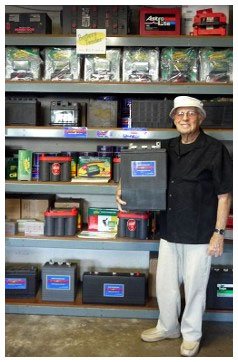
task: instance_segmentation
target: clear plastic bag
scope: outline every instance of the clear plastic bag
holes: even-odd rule
[[[84,73],[84,81],[109,81],[120,82],[120,71],[121,51],[117,49],[111,49],[107,50],[105,55],[89,55],[85,56]]]
[[[76,53],[76,48],[57,48],[51,47],[53,48],[44,48],[45,65],[44,76],[44,80],[61,81],[65,81],[80,80],[80,57]]]
[[[230,48],[219,50],[207,47],[208,48],[202,48],[199,50],[200,66],[200,82],[232,82],[233,78],[233,50]]]
[[[169,82],[196,82],[198,79],[198,52],[196,48],[181,48],[167,47],[162,49],[161,54],[161,80]]]
[[[43,62],[40,56],[40,52],[38,48],[28,48],[6,47],[6,79],[17,81],[21,80],[26,81],[39,80],[41,76],[41,65]]]
[[[159,80],[159,48],[133,48],[125,47],[123,53],[123,81],[128,82],[155,82]]]

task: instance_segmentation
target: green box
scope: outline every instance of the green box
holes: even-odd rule
[[[31,181],[32,173],[32,151],[28,150],[18,150],[18,174],[17,176],[18,180]]]

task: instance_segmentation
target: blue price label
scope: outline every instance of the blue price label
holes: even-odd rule
[[[5,289],[21,290],[23,289],[24,291],[27,287],[27,279],[25,278],[5,278]]]
[[[46,275],[46,289],[53,290],[70,290],[70,276],[68,275]]]
[[[124,284],[112,284],[104,283],[103,288],[103,296],[106,297],[124,297]]]
[[[131,176],[134,177],[155,177],[156,175],[156,161],[131,161]]]

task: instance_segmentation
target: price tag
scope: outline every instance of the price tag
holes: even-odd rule
[[[64,130],[64,137],[69,138],[87,138],[88,134],[87,127],[65,127]]]

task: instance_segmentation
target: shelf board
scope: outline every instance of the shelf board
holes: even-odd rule
[[[153,251],[158,252],[159,248],[159,240],[142,240],[118,237],[114,239],[108,239],[104,240],[96,239],[88,239],[78,238],[77,236],[67,237],[58,237],[36,236],[25,236],[22,234],[18,234],[13,236],[6,235],[6,247],[29,247],[44,248],[77,249],[100,250],[114,250],[147,251]],[[224,247],[224,252],[228,253],[233,251],[233,242],[230,240],[225,240]]]
[[[111,182],[104,184],[90,183],[64,182],[52,182],[28,181],[8,181],[7,179],[5,186],[5,191],[12,193],[28,193],[30,194],[35,193],[58,194],[65,194],[63,193],[72,194],[77,194],[81,195],[85,194],[98,195],[115,195],[117,184],[111,181]]]
[[[99,93],[142,94],[162,94],[166,93],[175,94],[196,94],[231,95],[233,92],[233,83],[170,83],[166,82],[146,83],[109,82],[93,82],[71,81],[28,81],[6,81],[5,86],[5,92],[34,92],[43,93],[41,92],[50,93]]]
[[[187,47],[191,46],[196,47],[233,47],[233,36],[190,36],[186,35],[174,36],[152,36],[128,35],[124,36],[106,37],[106,46],[114,47],[135,46],[155,46],[162,47],[166,46]],[[38,35],[40,34],[17,34],[19,35],[9,34],[5,38],[5,42],[6,46],[76,46],[76,37],[72,35],[50,34]]]
[[[27,299],[12,299],[8,298],[6,299],[5,308],[6,313],[21,314],[50,315],[81,316],[79,317],[96,317],[119,318],[128,318],[151,319],[158,319],[159,313],[156,298],[149,298],[145,306],[112,305],[92,304],[83,304],[82,301],[81,291],[78,291],[74,302],[47,302],[41,300],[41,288],[35,298]],[[203,320],[210,321],[232,322],[233,318],[233,311],[223,310],[208,310],[204,312]]]
[[[163,128],[149,129],[144,128],[144,130],[134,129],[136,130],[131,129],[125,130],[126,129],[92,128],[87,128],[86,133],[86,139],[94,139],[98,140],[107,139],[116,139],[125,140],[130,139],[159,140],[176,137],[179,135],[176,129],[168,128]],[[64,127],[46,126],[9,126],[5,127],[5,138],[50,138],[67,139],[70,137],[66,137],[64,131]],[[205,133],[214,137],[220,140],[232,140],[233,134],[233,129],[204,129]],[[78,138],[71,138],[77,141],[80,139]]]
[[[159,240],[141,240],[125,238],[106,239],[102,240],[96,239],[83,239],[76,236],[70,237],[58,237],[36,236],[26,237],[22,235],[8,236],[7,234],[6,239],[6,247],[26,247],[49,248],[72,249],[104,250],[116,250],[139,251],[154,251],[158,252],[159,246]]]

